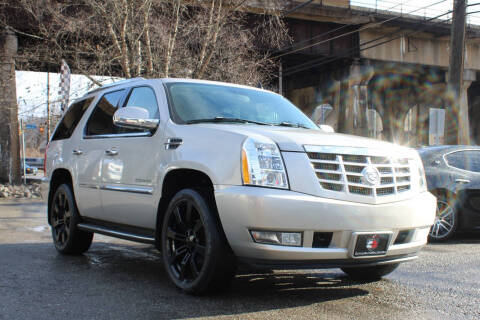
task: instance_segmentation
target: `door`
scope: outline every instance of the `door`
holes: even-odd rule
[[[467,149],[464,150],[453,152],[446,155],[446,159],[449,166],[454,168],[455,172],[452,176],[452,183],[455,189],[457,205],[462,209],[462,217],[461,221],[463,226],[469,229],[471,228],[480,227],[480,150],[476,149]]]
[[[102,186],[102,163],[104,156],[107,143],[114,132],[113,123],[109,123],[107,119],[111,119],[118,105],[126,90],[122,89],[104,94],[99,100],[86,123],[85,129],[81,132],[71,148],[73,154],[76,177],[76,192],[77,204],[82,216],[99,219],[103,217],[103,210],[100,190]]]
[[[153,131],[147,130],[136,130],[121,128],[116,128],[115,136],[106,142],[102,165],[102,186],[101,194],[104,212],[104,219],[121,224],[154,230],[158,203],[154,202],[153,194],[164,148],[163,143],[163,132],[159,128]],[[159,111],[158,102],[153,88],[146,86],[132,88],[125,100],[124,107],[134,106],[146,109],[149,113],[151,119],[159,119]]]

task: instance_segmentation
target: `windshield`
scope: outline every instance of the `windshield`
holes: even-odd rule
[[[304,114],[296,107],[286,99],[278,95],[264,91],[220,85],[195,83],[180,83],[176,82],[166,84],[167,91],[170,99],[174,122],[181,123],[216,122],[228,122],[251,123],[287,126],[308,128],[309,129],[319,129],[316,125]]]

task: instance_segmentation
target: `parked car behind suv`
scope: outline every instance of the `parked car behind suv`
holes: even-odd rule
[[[175,285],[189,293],[201,293],[226,287],[239,263],[268,268],[340,268],[353,278],[377,279],[391,272],[402,262],[413,260],[424,245],[435,215],[435,199],[427,190],[421,161],[416,151],[380,141],[322,131],[298,109],[280,95],[261,89],[215,82],[175,79],[135,79],[94,90],[71,105],[53,134],[47,152],[48,221],[51,225],[54,244],[60,253],[83,253],[90,247],[94,232],[135,241],[155,244],[161,252],[166,272]]]
[[[467,231],[480,230],[480,147],[476,146],[446,145],[442,146],[423,147],[418,150],[421,157],[424,163],[427,181],[428,190],[437,196],[437,212],[435,221],[430,231],[429,238],[434,241],[441,241],[451,238],[458,231]]]

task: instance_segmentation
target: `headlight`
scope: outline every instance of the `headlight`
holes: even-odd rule
[[[427,186],[424,168],[423,163],[419,155],[417,154],[414,158],[414,162],[415,166],[411,166],[412,170],[416,170],[418,171],[414,173],[416,174],[412,174],[412,178],[418,178],[418,184],[420,193],[421,192],[427,191]]]
[[[420,192],[428,191],[427,190],[427,186],[425,174],[423,164],[420,160],[419,166],[418,164],[419,176],[419,184]]]
[[[244,141],[242,149],[242,176],[244,185],[250,185],[268,187],[287,189],[289,188],[284,163],[277,145],[270,139],[265,137],[257,137],[253,138],[249,137]]]

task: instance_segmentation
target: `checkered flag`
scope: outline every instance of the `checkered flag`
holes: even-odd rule
[[[66,109],[67,109],[69,101],[70,85],[70,75],[71,75],[69,66],[68,65],[64,59],[62,59],[61,66],[60,76],[59,91],[60,103],[60,107],[63,113]]]

